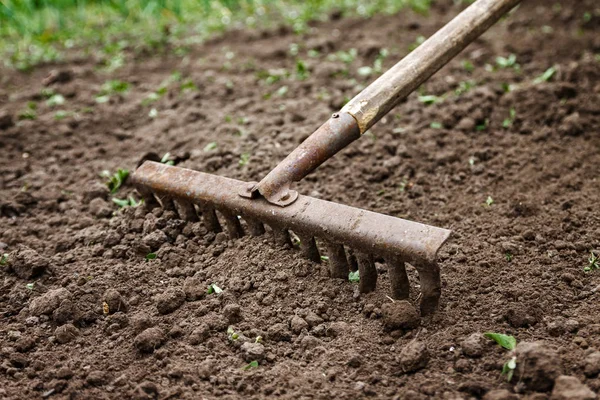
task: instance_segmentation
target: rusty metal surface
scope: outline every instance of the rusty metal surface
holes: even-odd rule
[[[437,252],[452,233],[448,230],[306,196],[299,195],[294,203],[286,207],[275,206],[262,198],[250,199],[239,196],[238,192],[248,186],[246,182],[148,161],[136,170],[130,179],[146,194],[151,192],[167,206],[173,202],[166,199],[177,199],[176,203],[195,203],[202,212],[202,220],[220,230],[219,224],[213,210],[218,210],[224,218],[228,231],[233,238],[245,234],[236,216],[255,224],[259,221],[273,227],[279,239],[281,233],[291,229],[307,243],[314,237],[330,243],[338,243],[340,252],[346,246],[356,252],[361,273],[361,291],[367,292],[375,289],[377,277],[373,262],[374,258],[389,260],[396,269],[392,274],[394,281],[393,296],[403,298],[407,296],[405,270],[397,267],[400,262],[413,264],[419,273],[422,294],[421,307],[423,314],[431,313],[437,306],[441,291],[439,268],[436,262]],[[310,243],[309,257],[315,260],[319,253],[315,246]],[[335,275],[344,278],[336,269],[343,270],[341,266],[333,266]],[[346,275],[349,267],[347,261],[343,267]],[[190,207],[178,207],[185,212],[189,212]]]
[[[261,195],[271,203],[281,206],[286,206],[294,202],[298,196],[297,192],[290,189],[291,183],[299,181],[332,156],[352,142],[360,137],[359,129],[355,119],[347,113],[335,114],[293,151],[256,185],[247,185],[238,193],[244,197],[255,198]]]

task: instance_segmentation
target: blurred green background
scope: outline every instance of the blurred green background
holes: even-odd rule
[[[378,0],[372,1],[354,0],[123,0],[0,0],[0,55],[6,67],[27,70],[40,63],[58,61],[67,53],[74,50],[106,59],[108,69],[118,68],[123,61],[122,53],[126,51],[143,52],[171,51],[184,56],[192,45],[200,43],[215,33],[234,28],[269,28],[278,24],[287,24],[300,34],[306,30],[308,21],[326,19],[334,9],[345,15],[355,15],[367,17],[376,13],[394,13],[405,7],[410,7],[420,12],[426,12],[433,0]]]

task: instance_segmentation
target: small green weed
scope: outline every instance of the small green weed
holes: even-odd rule
[[[487,332],[483,334],[485,337],[495,341],[499,345],[504,348],[508,350],[515,350],[517,343],[516,339],[512,336],[502,334],[498,333]],[[516,356],[512,356],[508,361],[504,363],[502,370],[502,375],[506,375],[508,383],[512,380],[513,375],[517,365],[517,360]]]
[[[155,253],[148,253],[145,257],[146,260],[153,260],[157,258],[157,254]]]
[[[420,95],[422,96],[418,96],[418,100],[422,103],[426,105],[430,105],[440,103],[443,101],[443,97],[441,97],[434,95]]]
[[[216,149],[217,147],[217,143],[215,142],[211,142],[207,144],[203,149],[204,152],[209,152]]]
[[[164,154],[160,162],[167,165],[172,166],[175,164],[175,161],[170,159],[171,156],[169,152],[168,152]]]
[[[517,59],[515,54],[510,54],[508,57],[498,56],[495,61],[498,68],[505,69],[511,68],[517,71],[521,70],[520,69],[520,65],[517,63]]]
[[[207,293],[210,294],[219,294],[223,292],[223,291],[220,287],[213,283],[208,286]]]
[[[515,108],[511,108],[509,112],[509,117],[505,119],[504,120],[502,124],[503,128],[507,129],[511,127],[513,124],[516,117],[516,112]]]
[[[539,84],[543,82],[547,82],[548,81],[553,77],[557,70],[557,68],[553,66],[553,67],[548,68],[544,73],[534,79],[533,82],[535,84]]]
[[[35,283],[29,283],[25,285],[27,289],[32,290],[34,289]]]
[[[26,109],[20,112],[18,116],[19,119],[22,120],[28,119],[29,120],[35,120],[37,117],[37,104],[34,102],[28,102],[27,105]]]
[[[600,255],[596,255],[594,252],[590,252],[590,255],[588,259],[588,265],[584,268],[584,272],[588,273],[600,269]]]
[[[505,253],[505,258],[507,262],[511,262],[512,261],[514,257],[512,253],[508,252]]]
[[[494,202],[493,198],[490,196],[488,196],[485,202],[486,206],[491,207]]]
[[[250,153],[243,153],[240,155],[239,164],[240,166],[244,166],[248,164],[249,162],[250,157]]]
[[[125,207],[137,207],[143,204],[143,200],[136,201],[134,197],[130,195],[127,199],[121,199],[114,197],[113,196],[112,201],[120,207],[122,208]]]
[[[254,360],[255,361],[252,361],[241,369],[245,370],[250,370],[252,368],[257,368],[259,365],[258,361]]]
[[[358,269],[357,271],[353,271],[349,272],[348,279],[351,282],[359,282],[360,280],[360,273]]]
[[[129,171],[125,169],[118,169],[112,176],[108,170],[102,171],[101,176],[109,179],[105,182],[111,193],[116,193],[129,176]]]
[[[487,129],[489,125],[489,119],[486,118],[483,123],[476,125],[476,130],[479,131],[483,131]]]
[[[63,105],[65,102],[65,97],[60,94],[54,94],[46,100],[46,104],[50,107],[53,107]]]
[[[474,64],[469,60],[465,60],[462,62],[462,66],[465,71],[471,73],[469,72],[473,72],[475,68]]]
[[[443,127],[442,123],[438,122],[431,122],[430,127],[434,129],[439,129],[443,128]]]
[[[8,265],[9,259],[8,254],[5,253],[0,256],[0,265],[3,266]]]

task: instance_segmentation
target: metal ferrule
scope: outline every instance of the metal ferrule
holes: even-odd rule
[[[294,202],[298,197],[298,193],[290,189],[291,183],[299,181],[327,160],[349,144],[360,137],[360,131],[356,120],[348,113],[336,113],[282,161],[264,178],[258,184],[245,187],[239,194],[244,197],[254,198],[262,196],[271,203],[280,206],[286,206]]]

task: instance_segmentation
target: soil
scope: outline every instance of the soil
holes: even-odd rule
[[[297,250],[275,247],[269,235],[231,240],[224,234],[209,234],[201,224],[181,222],[173,212],[141,206],[118,209],[99,174],[123,168],[133,171],[147,153],[167,154],[180,166],[249,181],[257,180],[372,79],[357,74],[358,67],[372,65],[381,47],[390,49],[384,68],[405,55],[418,36],[430,36],[462,8],[452,1],[438,1],[427,16],[410,12],[367,19],[340,18],[336,13],[299,37],[287,29],[230,32],[195,47],[186,55],[130,56],[124,67],[112,73],[104,72],[95,59],[75,55],[62,64],[41,66],[28,74],[0,71],[0,252],[9,256],[0,274],[0,398],[290,398],[509,399],[592,398],[600,389],[600,318],[600,271],[583,273],[591,250],[600,250],[600,135],[600,14],[595,0],[549,2],[530,0],[484,35],[423,86],[420,93],[444,96],[444,101],[426,106],[414,93],[367,134],[296,186],[301,193],[454,230],[453,238],[439,254],[444,287],[438,312],[422,320],[403,302],[404,317],[389,300],[386,265],[377,264],[381,278],[377,292],[358,295],[357,284],[328,278],[326,265],[303,260]],[[286,78],[269,86],[258,71],[282,68],[295,71],[297,59],[288,50],[296,42],[311,75],[305,80]],[[510,383],[499,372],[513,354],[480,335],[489,331],[514,335],[519,342],[516,373]],[[177,82],[171,83],[166,94],[150,105],[141,103],[177,70],[199,88],[182,92]],[[130,89],[99,105],[94,99],[107,79],[129,81]],[[344,61],[328,59],[327,54],[353,48],[359,50],[346,75]],[[65,105],[51,107],[40,93],[47,87],[64,96]],[[520,68],[485,68],[514,53]],[[36,120],[17,120],[29,102],[37,103]],[[419,300],[416,273],[410,268],[411,305]],[[126,181],[115,197],[139,196]],[[552,65],[557,71],[548,81],[532,82]],[[454,94],[466,80],[477,84],[461,95]],[[54,118],[57,109],[73,112],[62,119]],[[321,52],[316,58],[306,55],[311,48]],[[206,293],[212,283],[223,292]],[[399,321],[384,321],[388,313]],[[475,69],[462,66],[467,58]]]

